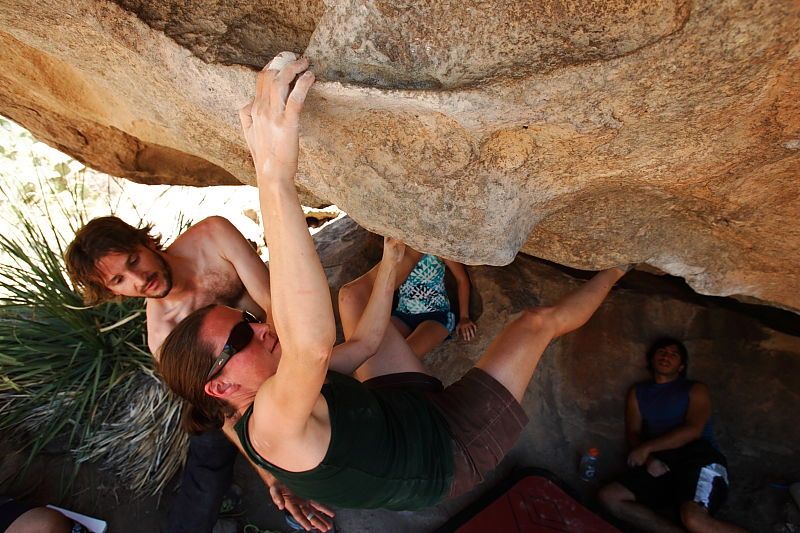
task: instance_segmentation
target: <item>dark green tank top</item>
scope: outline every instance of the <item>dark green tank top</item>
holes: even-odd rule
[[[413,510],[433,505],[442,499],[450,487],[453,473],[453,456],[452,445],[445,421],[425,397],[417,391],[398,388],[371,389],[350,377],[330,371],[322,391],[330,410],[331,438],[326,455],[317,467],[303,472],[290,472],[268,462],[253,449],[248,434],[248,424],[252,411],[252,404],[236,424],[235,429],[246,453],[254,463],[268,471],[300,497],[344,508],[385,508],[395,510]]]

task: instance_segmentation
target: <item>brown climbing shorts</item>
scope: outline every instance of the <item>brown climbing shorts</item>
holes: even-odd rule
[[[527,416],[521,406],[507,389],[490,375],[478,368],[472,368],[459,380],[445,388],[437,378],[421,373],[403,373],[380,376],[363,382],[369,388],[397,387],[421,390],[446,421],[453,442],[454,474],[450,490],[446,497],[450,498],[465,493],[484,480],[484,475],[494,469],[515,444],[528,421]]]

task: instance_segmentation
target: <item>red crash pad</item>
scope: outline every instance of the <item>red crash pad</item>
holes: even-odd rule
[[[529,475],[516,482],[512,487],[464,523],[454,530],[458,533],[486,533],[490,532],[515,533],[543,533],[556,532],[605,533],[618,532],[618,530],[578,503],[550,480],[539,476]]]

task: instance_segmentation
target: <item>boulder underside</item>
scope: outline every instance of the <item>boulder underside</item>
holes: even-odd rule
[[[570,266],[593,269],[634,261],[686,279],[695,290],[800,310],[800,183],[800,6],[797,2],[697,1],[521,1],[517,2],[334,0],[243,5],[232,0],[116,0],[8,0],[0,8],[0,113],[22,124],[41,139],[100,170],[142,182],[205,185],[254,181],[254,171],[238,125],[237,110],[252,96],[257,68],[283,48],[309,55],[319,80],[310,93],[303,119],[298,186],[308,204],[335,203],[367,229],[403,239],[413,247],[470,264],[507,265],[519,251]]]

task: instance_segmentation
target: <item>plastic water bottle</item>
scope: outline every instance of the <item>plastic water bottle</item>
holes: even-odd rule
[[[580,478],[585,481],[590,481],[594,480],[596,476],[597,464],[600,453],[599,449],[595,448],[591,448],[581,457],[579,469]]]

